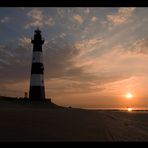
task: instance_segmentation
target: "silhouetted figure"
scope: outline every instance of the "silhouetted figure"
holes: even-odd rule
[[[24,98],[27,99],[28,97],[28,93],[26,91],[24,94]]]

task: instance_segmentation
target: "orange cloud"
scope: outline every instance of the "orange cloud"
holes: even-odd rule
[[[127,22],[128,22],[128,20],[132,15],[135,9],[136,8],[119,8],[117,13],[111,15],[107,15],[107,20],[115,25],[118,25],[123,24]]]
[[[77,14],[73,16],[73,19],[81,24],[82,24],[84,20],[83,19],[80,15]]]
[[[91,19],[92,22],[94,22],[98,20],[99,19],[95,16],[94,15]]]
[[[42,25],[53,26],[55,23],[54,19],[52,17],[44,15],[43,12],[43,10],[35,8],[33,9],[27,13],[27,16],[31,18],[32,20],[28,23],[26,24],[25,29],[27,29],[31,27],[37,27],[37,26],[41,27]]]

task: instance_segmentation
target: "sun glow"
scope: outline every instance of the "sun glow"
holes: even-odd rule
[[[127,110],[129,111],[127,112],[131,112],[132,110],[133,109],[129,107]]]
[[[129,99],[133,98],[133,94],[129,92],[130,93],[128,93],[124,96]]]

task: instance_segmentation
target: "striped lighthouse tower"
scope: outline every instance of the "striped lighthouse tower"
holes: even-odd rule
[[[41,31],[38,29],[36,29],[34,34],[34,38],[31,41],[31,42],[33,45],[33,53],[32,58],[31,75],[30,83],[29,98],[32,100],[41,101],[45,100],[45,93],[44,82],[44,78],[43,76],[44,72],[43,59],[42,46],[44,42],[43,38],[42,40]]]

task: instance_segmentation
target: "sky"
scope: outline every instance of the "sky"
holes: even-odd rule
[[[148,107],[148,28],[148,9],[145,7],[89,7],[25,7],[1,7],[0,10],[0,95],[21,97],[24,96],[24,92],[29,92],[31,69],[31,65],[33,45],[31,43],[31,38],[34,34],[34,30],[39,26],[42,33],[43,38],[45,38],[45,42],[43,46],[44,65],[45,69],[44,72],[45,90],[47,98],[51,98],[53,102],[59,105],[77,107],[89,108],[116,107],[114,108],[131,106],[138,107]],[[133,97],[132,99],[128,99],[124,96],[128,93],[132,93]]]

